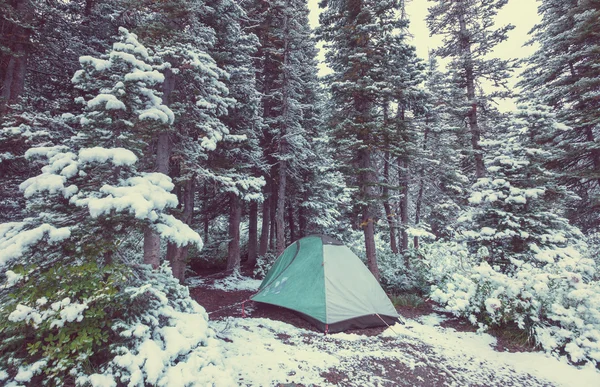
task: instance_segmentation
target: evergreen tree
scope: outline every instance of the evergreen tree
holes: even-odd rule
[[[131,243],[133,235],[150,226],[165,239],[179,245],[202,244],[199,235],[167,212],[177,205],[177,196],[169,192],[175,187],[165,174],[140,172],[135,164],[144,156],[148,140],[173,122],[173,113],[162,103],[157,86],[165,79],[155,66],[161,67],[160,58],[151,55],[135,36],[123,28],[113,49],[101,58],[85,56],[80,59],[83,68],[74,75],[73,81],[83,94],[78,100],[84,107],[82,115],[64,115],[63,120],[72,124],[76,134],[62,145],[30,148],[24,156],[31,159],[38,158],[44,161],[42,173],[25,181],[19,186],[28,202],[28,217],[21,222],[12,222],[0,225],[0,266],[3,278],[13,277],[9,284],[0,289],[3,316],[0,328],[2,363],[11,365],[13,374],[18,367],[38,361],[43,379],[62,385],[68,375],[87,374],[106,359],[107,340],[125,342],[118,335],[117,319],[129,323],[138,319],[143,310],[132,306],[130,294],[124,291],[126,286],[140,286],[143,277],[161,288],[174,286],[163,279],[156,280],[144,267],[134,264],[138,256],[132,253],[137,243]],[[86,364],[95,364],[86,371]]]
[[[377,180],[373,156],[373,148],[377,146],[376,138],[377,124],[374,112],[378,97],[376,83],[380,74],[371,59],[375,52],[376,39],[373,35],[382,31],[376,23],[376,5],[371,2],[362,0],[350,2],[324,0],[319,4],[324,10],[320,17],[320,38],[326,42],[328,64],[334,72],[328,79],[332,101],[335,107],[331,119],[337,146],[348,160],[348,164],[357,169],[356,181],[352,183],[358,188],[356,199],[360,214],[360,227],[364,230],[365,244],[368,266],[375,277],[379,280],[379,272],[375,250],[374,229],[376,213],[374,200],[376,196],[374,189]],[[391,12],[397,7],[397,3],[385,1],[381,10],[385,14]]]
[[[444,45],[435,52],[439,57],[452,59],[450,66],[455,71],[457,86],[464,90],[463,98],[464,118],[470,132],[470,141],[473,154],[473,164],[476,178],[482,178],[485,173],[482,150],[479,144],[483,128],[481,114],[487,98],[508,96],[506,83],[511,66],[510,61],[499,59],[489,59],[487,56],[497,44],[507,39],[507,33],[515,26],[509,25],[494,29],[494,18],[499,10],[506,4],[508,0],[432,0],[435,4],[429,8],[429,13],[427,21],[431,34],[439,34],[444,36]],[[493,86],[505,88],[487,96],[478,92],[478,87],[484,79]]]
[[[534,140],[538,134],[550,130],[557,125],[551,114],[530,107],[516,112],[514,119],[507,119],[500,138],[483,142],[487,149],[486,162],[489,176],[478,180],[473,186],[469,202],[473,205],[472,209],[466,211],[459,220],[462,224],[461,233],[464,239],[492,266],[496,266],[501,272],[509,272],[521,263],[525,262],[540,267],[557,259],[568,252],[561,249],[580,240],[582,236],[578,229],[570,225],[562,215],[565,200],[568,194],[565,189],[555,183],[555,176],[543,167],[548,152],[538,147]]]
[[[600,181],[600,150],[597,145],[600,128],[600,100],[597,95],[600,85],[600,70],[597,65],[600,58],[600,40],[597,26],[600,13],[600,4],[596,1],[565,1],[543,0],[538,8],[543,21],[532,30],[532,43],[539,43],[539,49],[525,62],[529,65],[524,72],[521,85],[526,91],[524,98],[535,100],[552,107],[558,115],[558,119],[569,127],[558,126],[553,129],[541,140],[558,150],[548,162],[549,167],[560,174],[561,181],[568,185],[583,199],[569,214],[569,218],[585,229],[597,227],[600,223],[598,218]]]

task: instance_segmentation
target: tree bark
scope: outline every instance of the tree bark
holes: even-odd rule
[[[415,216],[415,225],[419,225],[420,221],[420,217],[422,205],[422,200],[424,188],[424,180],[421,176],[419,183],[419,188],[416,201]],[[413,241],[415,250],[419,248],[419,238],[418,236],[414,236]]]
[[[401,251],[406,252],[408,248],[408,241],[409,239],[407,231],[409,220],[408,212],[409,194],[409,183],[408,168],[407,163],[400,160],[398,160],[400,187],[401,193],[402,195],[400,200],[401,242]]]
[[[248,245],[248,256],[247,265],[251,268],[255,267],[258,251],[258,223],[258,202],[252,201],[249,205],[249,222]]]
[[[376,253],[374,235],[374,229],[375,213],[372,202],[373,195],[372,188],[375,182],[375,178],[371,163],[371,152],[367,149],[362,149],[358,151],[359,155],[359,163],[360,167],[359,180],[359,184],[362,195],[365,202],[362,212],[362,224],[365,240],[365,248],[367,259],[367,264],[369,269],[375,278],[379,281],[380,277]]]
[[[396,227],[395,216],[391,208],[389,200],[390,172],[389,174],[390,166],[390,154],[389,149],[384,154],[383,188],[382,190],[383,204],[385,215],[388,223],[390,239],[390,249],[395,254],[399,253],[396,239]],[[390,125],[389,118],[389,102],[386,97],[383,103],[383,120],[384,130],[387,131]],[[386,150],[390,145],[390,140],[386,134],[385,141]]]
[[[290,239],[289,243],[293,243],[296,239],[296,233],[294,219],[294,214],[292,202],[288,201],[288,222],[290,233]]]
[[[228,247],[227,270],[238,274],[240,270],[240,263],[241,259],[240,252],[240,230],[239,230],[241,218],[241,209],[242,211],[241,201],[239,197],[233,193],[230,193],[230,205],[229,228],[229,242]]]
[[[263,203],[262,210],[262,226],[260,239],[260,243],[258,255],[263,257],[267,254],[269,241],[270,223],[271,218],[270,211],[270,197],[268,193],[269,192],[265,192],[265,199]]]
[[[9,36],[13,43],[8,45],[12,51],[10,54],[0,55],[0,64],[6,63],[0,70],[1,79],[0,92],[0,113],[5,110],[6,105],[16,101],[23,93],[25,86],[25,78],[27,69],[28,51],[28,47],[30,43],[31,33],[31,28],[24,28],[16,23],[11,23],[6,21],[8,31],[1,35]],[[32,20],[33,16],[33,8],[29,1],[18,1],[14,6],[15,12],[18,16],[20,22],[26,23]]]
[[[468,122],[471,134],[471,145],[473,150],[475,167],[476,178],[482,178],[485,174],[485,168],[483,158],[483,152],[480,145],[481,131],[478,124],[478,118],[477,113],[478,105],[476,100],[474,67],[472,59],[471,48],[471,44],[467,29],[464,13],[458,13],[460,33],[460,46],[462,54],[465,59],[465,67],[464,67],[467,92],[467,98],[471,106],[468,116]]]
[[[390,247],[393,253],[396,254],[398,253],[398,248],[396,238],[396,228],[395,215],[392,210],[389,200],[389,163],[390,165],[389,156],[390,158],[389,152],[386,152],[384,156],[384,174],[383,199],[383,203],[384,209],[390,232]]]
[[[185,270],[187,265],[189,245],[183,246],[179,246],[169,241],[167,248],[167,259],[170,263],[174,277],[178,279],[180,283],[183,283],[185,279]],[[195,177],[192,177],[186,181],[184,187],[182,205],[183,209],[181,215],[181,221],[190,226],[193,216],[195,188]]]
[[[153,268],[160,266],[160,235],[150,226],[146,226],[144,232],[144,263],[152,265]],[[156,171],[160,173],[167,174],[169,173],[169,168],[170,146],[168,133],[159,133],[158,139],[156,159]]]

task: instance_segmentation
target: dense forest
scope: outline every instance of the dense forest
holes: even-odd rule
[[[600,3],[595,0],[540,0],[540,22],[529,34],[536,53],[522,61],[491,56],[495,47],[506,39],[513,26],[494,24],[496,14],[509,0],[429,0],[427,23],[431,34],[443,36],[443,44],[425,59],[418,57],[407,27],[411,21],[403,0],[320,0],[320,26],[311,30],[306,0],[0,0],[0,373],[0,383],[103,385],[166,385],[174,372],[217,378],[218,354],[210,350],[212,337],[202,307],[190,298],[184,281],[191,272],[217,267],[238,276],[243,268],[259,276],[290,243],[312,233],[332,236],[351,246],[389,293],[413,293],[430,299],[481,328],[514,325],[526,332],[543,350],[568,357],[570,362],[600,364],[600,256]],[[199,333],[185,338],[187,350],[171,351],[167,341],[191,326]],[[329,75],[318,77],[317,42],[323,42]],[[515,111],[499,112],[497,101],[511,97],[519,102]],[[160,364],[150,365],[153,346],[162,348]],[[518,89],[509,88],[508,79],[520,74]],[[145,366],[133,360],[147,355]]]

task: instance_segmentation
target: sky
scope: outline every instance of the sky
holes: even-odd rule
[[[507,59],[512,58],[525,58],[534,52],[535,46],[523,46],[529,39],[527,34],[540,19],[537,13],[538,0],[509,0],[508,4],[497,14],[496,25],[514,24],[515,28],[509,32],[508,40],[498,45],[491,56]],[[440,45],[443,39],[439,36],[430,36],[425,20],[431,2],[427,0],[407,0],[406,9],[410,22],[409,30],[413,36],[413,44],[416,48],[419,57],[426,59],[428,55],[429,50],[434,49]],[[309,22],[314,29],[318,24],[318,0],[307,0],[310,11]],[[513,110],[514,104],[510,101],[500,101],[500,110]],[[320,76],[326,74],[330,70],[322,63],[319,72]],[[516,74],[510,83],[512,87],[517,81]],[[319,57],[320,61],[324,61],[323,51]]]

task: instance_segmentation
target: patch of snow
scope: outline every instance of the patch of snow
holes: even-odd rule
[[[257,291],[262,281],[238,275],[232,275],[222,279],[216,280],[212,286],[212,288],[220,290],[229,291],[237,291],[244,290]]]
[[[397,324],[381,334],[385,337],[397,337],[401,342],[405,337],[416,338],[427,344],[431,345],[433,350],[447,360],[446,366],[455,369],[466,369],[475,374],[482,364],[486,364],[497,370],[498,375],[518,372],[531,375],[559,386],[572,387],[599,385],[600,379],[600,373],[590,364],[582,368],[578,368],[568,364],[565,358],[557,359],[541,352],[525,352],[521,353],[499,352],[492,347],[496,344],[496,339],[487,334],[464,332],[457,332],[452,329],[448,329],[422,324],[413,320],[407,320],[405,325]],[[475,380],[471,380],[472,384],[481,384]]]

